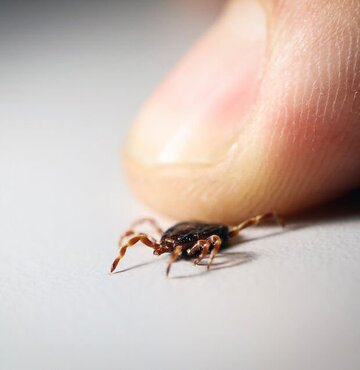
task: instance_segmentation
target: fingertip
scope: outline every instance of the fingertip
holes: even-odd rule
[[[125,156],[125,167],[131,185],[140,198],[151,207],[176,219],[200,219],[206,221],[234,224],[245,218],[275,209],[280,215],[287,215],[318,204],[340,195],[360,185],[360,135],[359,116],[360,108],[359,91],[360,77],[356,68],[359,62],[358,47],[352,40],[360,40],[360,31],[356,20],[360,19],[360,3],[350,2],[341,7],[334,3],[320,1],[284,2],[273,16],[278,18],[271,25],[271,38],[267,38],[266,53],[262,66],[261,80],[257,82],[249,105],[242,100],[250,85],[248,80],[242,79],[230,65],[244,56],[228,53],[216,48],[227,35],[232,34],[238,21],[235,7],[229,9],[228,18],[232,21],[219,24],[223,29],[211,31],[209,44],[194,50],[170,79],[148,103],[131,135]],[[222,90],[208,88],[209,75],[197,76],[208,61],[229,58],[226,63],[222,60],[220,71],[219,79],[213,79]],[[237,31],[230,37],[227,51],[238,48],[241,35]],[[339,20],[334,28],[334,19]]]

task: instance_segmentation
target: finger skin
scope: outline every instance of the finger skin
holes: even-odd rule
[[[139,197],[149,206],[169,216],[179,219],[200,219],[206,221],[233,223],[250,216],[274,210],[281,214],[293,213],[336,197],[360,185],[360,3],[356,1],[264,1],[267,17],[267,35],[266,48],[259,85],[256,90],[256,96],[246,114],[242,112],[231,142],[222,156],[210,163],[200,163],[176,160],[172,163],[148,162],[134,155],[134,150],[141,151],[141,144],[134,133],[123,155],[125,169],[131,186]],[[166,96],[174,95],[173,86],[166,86],[148,105],[160,111]],[[218,126],[224,125],[229,116],[226,103],[220,101]],[[141,113],[141,120],[151,120],[149,107]],[[134,131],[143,129],[141,124],[134,126]],[[184,85],[184,95],[191,86]],[[225,122],[220,122],[222,108]],[[190,64],[191,52],[185,63]],[[158,127],[154,124],[154,136]]]

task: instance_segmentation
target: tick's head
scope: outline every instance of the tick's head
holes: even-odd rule
[[[166,237],[164,234],[160,241],[160,248],[153,252],[155,253],[153,254],[160,255],[164,253],[170,253],[174,250],[176,246],[176,240],[170,237]]]

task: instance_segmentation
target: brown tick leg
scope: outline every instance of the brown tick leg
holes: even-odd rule
[[[135,231],[131,229],[130,229],[126,231],[122,234],[121,235],[118,242],[118,247],[121,248],[123,241],[126,237],[130,236],[135,234]]]
[[[213,248],[211,252],[209,261],[207,267],[208,271],[209,270],[212,263],[220,248],[222,243],[222,241],[220,237],[216,235],[212,235],[208,240],[210,240],[211,244],[212,246],[213,244]]]
[[[162,229],[154,219],[150,218],[142,218],[138,220],[137,220],[131,224],[130,228],[121,235],[118,242],[119,247],[121,247],[124,239],[129,236],[133,235],[136,233],[134,229],[138,226],[145,223],[149,223],[155,230],[159,235],[160,237],[163,233]]]
[[[141,233],[134,236],[127,241],[124,246],[122,246],[120,250],[118,255],[114,261],[111,268],[111,273],[114,271],[118,264],[125,254],[128,247],[134,246],[136,243],[140,241],[147,246],[152,248],[156,250],[156,249],[160,247],[160,245],[151,237],[146,234]]]
[[[166,274],[168,277],[171,267],[171,265],[175,262],[178,257],[182,252],[182,246],[180,245],[178,245],[174,250],[171,255],[169,263],[167,267]]]
[[[240,231],[250,226],[257,225],[261,222],[266,219],[275,219],[278,224],[282,226],[284,226],[283,220],[277,216],[278,215],[274,212],[270,212],[272,213],[268,213],[256,216],[244,221],[238,225],[233,227],[230,227],[229,232],[229,237],[233,237],[239,234]]]
[[[130,228],[131,229],[133,229],[138,226],[145,223],[149,223],[156,231],[160,236],[163,234],[163,230],[162,229],[159,225],[155,219],[151,218],[141,218],[133,223]]]
[[[194,264],[197,265],[198,265],[203,258],[205,258],[208,253],[211,246],[211,242],[207,239],[208,240],[199,240],[190,250],[189,255],[193,255],[194,254],[199,250],[201,250],[201,252],[198,258],[194,260]]]

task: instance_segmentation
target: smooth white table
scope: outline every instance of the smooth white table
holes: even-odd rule
[[[129,191],[121,174],[118,155],[128,126],[138,107],[163,75],[213,18],[216,11],[201,14],[201,5],[196,14],[174,2],[138,1],[84,5],[63,4],[23,8],[6,8],[1,12],[0,109],[0,366],[1,370],[40,369],[197,369],[286,370],[299,369],[354,370],[360,367],[360,268],[360,196],[290,220],[287,228],[261,227],[244,231],[244,243],[224,252],[210,273],[185,261],[174,264],[170,279],[165,278],[167,256],[154,257],[148,248],[133,248],[118,268],[124,272],[109,276],[107,272],[116,252],[116,241],[119,234],[136,217],[150,213],[136,203]],[[162,220],[166,227],[171,220]]]

